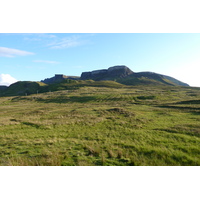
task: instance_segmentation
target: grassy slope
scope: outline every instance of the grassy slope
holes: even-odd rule
[[[151,72],[138,72],[140,73],[135,73],[130,75],[127,77],[120,79],[116,79],[118,82],[127,85],[149,85],[149,84],[157,86],[158,85],[178,86],[190,86],[173,78],[168,76],[155,73]]]
[[[0,93],[1,96],[8,96],[23,95],[27,95],[37,93],[38,91],[42,91],[43,87],[47,86],[47,85],[41,82],[22,81],[18,81],[20,82],[17,82],[11,85],[4,91],[1,92],[3,93]]]
[[[51,92],[35,95],[16,97],[0,97],[0,165],[200,165],[200,127],[199,123],[200,117],[200,88],[162,86],[158,87],[149,86],[121,87],[117,88],[99,87],[83,87],[76,90]]]
[[[20,81],[13,84],[6,89],[2,88],[0,90],[0,97],[3,96],[27,95],[41,93],[52,91],[68,90],[72,90],[87,86],[98,87],[104,87],[115,88],[124,87],[127,85],[137,86],[144,85],[160,86],[165,85],[171,85],[175,86],[176,84],[167,79],[166,79],[161,76],[157,74],[147,73],[139,73],[137,74],[131,77],[131,75],[125,78],[116,78],[115,81],[110,80],[108,81],[104,81],[82,80],[75,80],[67,79],[61,82],[57,83],[50,84],[46,84],[42,82]]]
[[[145,77],[133,77],[132,76],[125,78],[121,79],[117,79],[118,82],[122,84],[129,85],[134,85],[132,86],[136,85],[140,86],[141,85],[155,85],[153,86],[168,85],[174,86],[177,85],[172,82],[166,79],[162,79],[159,77],[160,79]]]
[[[114,81],[103,81],[83,80],[73,80],[67,79],[63,81],[58,83],[50,84],[46,84],[42,82],[21,81],[15,83],[11,85],[6,89],[0,89],[0,97],[5,96],[15,96],[20,95],[20,96],[40,93],[64,90],[72,90],[87,86],[98,87],[107,87],[116,88],[123,87],[125,86],[121,84]]]

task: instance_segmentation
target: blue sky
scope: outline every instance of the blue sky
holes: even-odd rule
[[[196,33],[108,33],[23,33],[0,33],[0,84],[4,86],[6,82],[13,82],[16,80],[22,80],[39,81],[53,76],[57,74],[73,75],[80,76],[81,72],[107,68],[116,65],[126,65],[135,72],[146,71],[150,71],[171,76],[187,83],[192,86],[200,86],[200,80],[198,75],[200,64],[200,34]]]

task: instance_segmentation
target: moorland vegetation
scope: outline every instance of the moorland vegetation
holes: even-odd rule
[[[177,86],[162,83],[158,84],[157,80],[151,80],[144,77],[139,77],[136,81],[141,79],[143,84],[128,85],[114,81],[74,80],[65,80],[60,83],[48,84],[37,82],[19,82],[6,89],[0,90],[0,165],[7,166],[102,166],[199,166],[200,164],[200,88]]]

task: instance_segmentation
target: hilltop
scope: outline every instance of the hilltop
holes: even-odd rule
[[[114,66],[107,69],[97,70],[95,70],[91,72],[83,72],[81,75],[81,79],[84,80],[91,79],[96,81],[105,80],[112,80],[118,78],[124,78],[134,73],[134,72],[127,67],[128,66],[121,65],[119,66]]]
[[[97,70],[89,72],[83,72],[80,79],[83,80],[91,79],[96,81],[107,80],[114,80],[120,83],[127,85],[138,85],[149,84],[160,85],[160,84],[180,86],[189,86],[189,85],[169,76],[164,75],[155,73],[153,72],[140,72],[138,73],[134,72],[124,65],[119,65],[121,66],[116,66],[101,70]]]
[[[55,76],[50,78],[46,78],[46,79],[40,81],[46,84],[58,83],[61,82],[66,79],[75,80],[77,80],[81,77],[73,76],[68,76],[61,74],[55,74]]]
[[[40,81],[46,84],[60,83],[67,79],[72,80],[82,80],[107,81],[113,81],[124,84],[125,85],[142,85],[151,84],[158,85],[162,84],[166,85],[185,86],[189,86],[189,85],[178,80],[172,77],[152,72],[139,72],[137,73],[132,71],[131,69],[124,65],[116,65],[118,66],[114,66],[107,69],[96,70],[88,72],[82,72],[81,76],[68,76],[61,74],[57,74],[53,77],[42,80]]]
[[[20,81],[13,84],[8,87],[6,86],[0,86],[0,96],[6,96],[27,95],[31,94],[42,93],[52,91],[67,90],[71,90],[86,86],[97,87],[112,87],[117,88],[115,87],[136,86],[142,85],[147,86],[147,85],[154,86],[189,86],[189,85],[178,80],[172,77],[152,72],[134,72],[125,65],[117,65],[119,66],[114,66],[107,69],[96,70],[89,72],[82,72],[81,77],[75,76],[68,76],[61,74],[57,74],[53,77],[42,80],[37,82],[25,81]]]

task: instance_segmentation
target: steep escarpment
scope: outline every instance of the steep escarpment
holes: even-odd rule
[[[172,77],[152,72],[140,72],[136,73],[129,69],[126,65],[120,65],[118,66],[111,67],[107,69],[97,70],[89,72],[83,72],[80,79],[83,80],[88,80],[90,79],[95,81],[110,80],[114,80],[118,82],[119,83],[127,85],[149,85],[147,84],[159,85],[186,86],[190,86],[189,85],[178,80]]]
[[[50,78],[47,78],[41,81],[42,82],[46,84],[59,83],[66,79],[76,80],[80,78],[76,76],[68,76],[61,74],[55,74],[55,76]]]
[[[120,65],[118,66],[114,66],[107,69],[97,70],[96,70],[89,72],[83,72],[81,75],[81,80],[85,80],[90,79],[97,81],[102,80],[112,80],[118,78],[123,78],[128,76],[129,75],[135,73],[126,66],[124,65]]]

